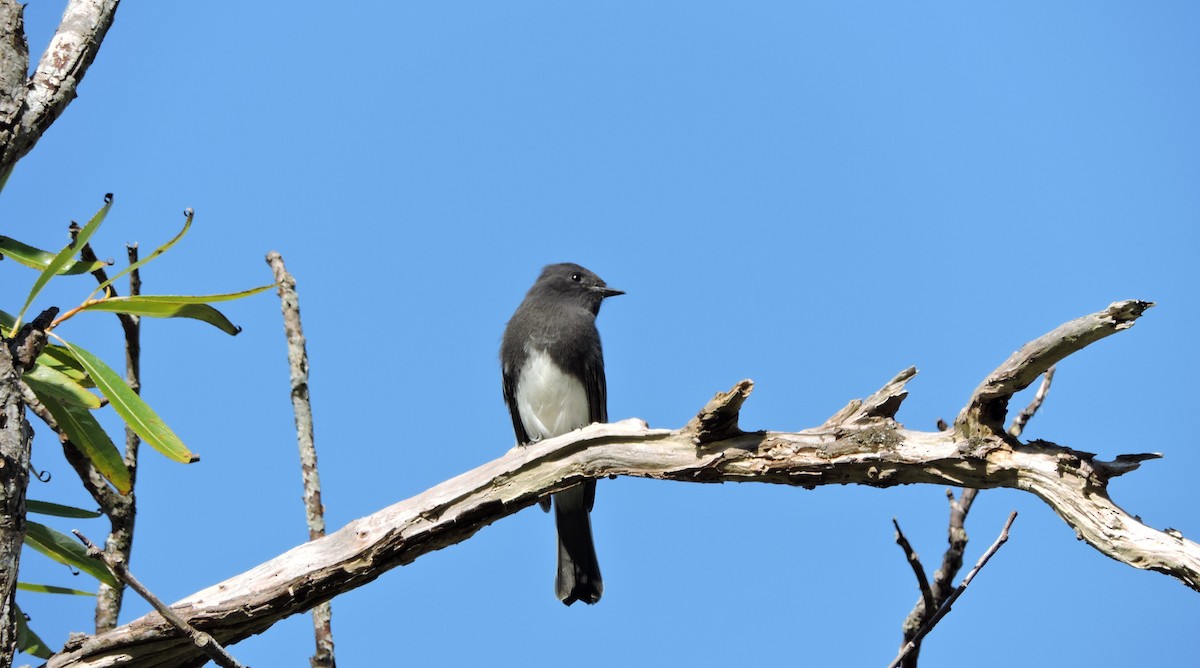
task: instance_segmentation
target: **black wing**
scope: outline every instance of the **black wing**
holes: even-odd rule
[[[516,386],[518,370],[506,366],[502,369],[503,375],[503,389],[504,399],[513,423],[514,433],[519,444],[528,444],[530,440],[520,417],[516,402]]]
[[[608,421],[607,411],[606,382],[602,355],[597,353],[596,358],[585,363],[582,377],[588,401],[589,413],[589,420],[593,423],[604,423]]]

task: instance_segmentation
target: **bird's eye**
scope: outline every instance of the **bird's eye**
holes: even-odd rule
[[[572,273],[571,276],[571,280],[575,282],[580,282],[582,278],[581,274],[577,273]]]

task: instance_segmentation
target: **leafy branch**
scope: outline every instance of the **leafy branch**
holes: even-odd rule
[[[121,376],[98,356],[63,337],[54,330],[83,312],[115,313],[122,318],[184,318],[202,321],[233,336],[241,330],[211,304],[244,298],[272,288],[273,284],[236,292],[206,295],[117,295],[112,283],[125,275],[136,276],[137,270],[165,254],[185,237],[194,220],[194,212],[187,208],[183,226],[171,239],[140,260],[131,252],[130,264],[109,278],[103,270],[112,263],[97,260],[89,244],[111,210],[114,196],[106,194],[103,205],[81,229],[72,223],[73,240],[54,253],[0,235],[0,254],[39,272],[16,316],[0,311],[0,327],[10,340],[32,327],[41,333],[42,346],[20,372],[21,401],[59,436],[65,454],[100,507],[101,513],[31,500],[26,511],[80,519],[105,515],[114,520],[124,498],[132,494],[134,461],[127,461],[92,412],[110,405],[132,433],[171,460],[190,464],[200,459]],[[26,522],[24,543],[53,559],[92,576],[109,588],[123,586],[68,536],[42,523]],[[57,316],[58,309],[50,308],[28,325],[23,318],[52,279],[62,275],[96,274],[98,283],[78,305]],[[42,659],[51,655],[45,645],[20,619],[18,625],[18,648]],[[44,593],[94,595],[90,592],[49,585],[22,583],[22,590]]]

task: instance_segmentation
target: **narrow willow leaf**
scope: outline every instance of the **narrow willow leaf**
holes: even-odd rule
[[[274,288],[278,285],[273,283],[238,292],[206,295],[138,295],[137,299],[152,303],[193,304],[203,304],[212,302],[231,301],[251,296]],[[129,297],[110,298],[110,301],[125,299],[132,299]]]
[[[25,244],[9,237],[0,235],[0,254],[28,267],[44,271],[54,259],[54,254]],[[108,263],[101,261],[90,262],[70,261],[56,273],[60,275],[74,275],[88,273],[106,267]]]
[[[37,365],[44,365],[61,373],[85,388],[94,388],[95,384],[75,358],[62,346],[54,344],[47,344],[37,359]]]
[[[121,587],[106,566],[99,561],[88,556],[84,547],[75,539],[39,523],[31,521],[27,522],[25,543],[34,549],[59,562],[76,568],[115,588]]]
[[[218,310],[206,304],[172,303],[157,301],[149,301],[142,297],[113,297],[91,302],[81,310],[114,312],[142,316],[162,318],[187,318],[199,320],[212,325],[231,335],[237,335],[242,330],[232,323]]]
[[[96,289],[97,292],[102,291],[108,286],[121,277],[143,266],[164,253],[184,237],[190,228],[194,215],[193,209],[189,208],[185,210],[185,222],[183,227],[177,235],[145,257],[138,260],[100,284]]]
[[[58,594],[95,597],[96,593],[87,591],[51,585],[18,582],[17,587],[19,590],[51,594]]]
[[[21,652],[42,659],[49,659],[53,654],[44,641],[29,628],[23,612],[14,604],[17,638],[17,649]]]
[[[65,374],[47,365],[36,363],[22,375],[22,379],[39,397],[45,394],[52,394],[65,403],[71,403],[89,409],[99,409],[102,404],[100,398],[83,387]]]
[[[105,199],[105,204],[79,232],[74,242],[67,245],[54,256],[36,280],[22,308],[16,317],[13,325],[10,330],[9,337],[14,336],[22,318],[30,305],[51,278],[70,262],[77,248],[81,248],[87,243],[103,221],[111,207],[113,199],[111,194],[106,194]]]
[[[128,494],[131,489],[130,477],[120,452],[92,414],[87,409],[68,403],[59,401],[57,397],[51,394],[39,394],[35,388],[35,393],[73,444],[92,464],[121,494]]]
[[[100,512],[87,510],[59,504],[31,499],[26,499],[26,507],[28,512],[62,517],[75,518],[96,518],[101,516]]]
[[[73,344],[63,341],[65,345],[84,368],[113,407],[131,429],[154,448],[171,459],[184,463],[199,461],[198,456],[189,451],[179,438],[162,420],[117,374],[95,355]]]

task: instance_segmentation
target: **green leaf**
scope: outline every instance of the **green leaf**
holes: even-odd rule
[[[77,540],[39,523],[28,521],[26,529],[25,544],[59,562],[76,568],[115,588],[120,587],[112,574],[102,562],[87,555],[86,550]]]
[[[171,459],[184,463],[199,461],[198,456],[189,451],[179,438],[163,421],[116,373],[93,354],[73,344],[63,341],[67,348],[81,364],[116,411],[131,429],[147,443]]]
[[[99,285],[96,289],[98,293],[118,279],[127,274],[141,267],[164,253],[185,236],[189,229],[193,220],[194,214],[193,209],[189,208],[185,210],[185,222],[183,227],[177,235],[154,251],[149,255],[133,263]]]
[[[26,507],[28,512],[62,517],[75,518],[96,518],[101,516],[100,512],[82,509],[54,503],[30,499],[26,499]]]
[[[114,312],[142,316],[165,318],[190,318],[208,323],[231,335],[237,335],[242,330],[232,323],[218,310],[206,304],[188,304],[147,301],[144,297],[137,296],[133,297],[113,297],[91,302],[81,310]]]
[[[51,394],[65,403],[70,403],[90,409],[99,409],[102,404],[99,397],[87,390],[65,374],[47,365],[36,363],[22,375],[22,380],[40,397],[47,394]]]
[[[30,246],[9,237],[0,235],[0,254],[12,259],[25,266],[44,271],[54,259],[55,254]],[[73,275],[87,273],[106,267],[108,263],[101,261],[87,263],[80,261],[71,261],[55,273],[59,275]]]
[[[95,384],[75,358],[62,346],[54,344],[47,344],[37,359],[37,365],[44,365],[61,373],[85,388],[94,388]]]
[[[96,593],[87,591],[51,585],[18,582],[16,587],[20,590],[29,591],[40,593],[73,595],[82,596],[96,596]]]
[[[206,322],[232,335],[238,334],[241,330],[230,322],[221,312],[208,305],[209,302],[229,301],[251,296],[273,288],[274,283],[239,292],[208,295],[148,295],[109,297],[93,301],[85,305],[81,310],[112,312],[151,317],[168,318],[189,318]]]
[[[14,604],[17,635],[17,649],[26,654],[39,658],[47,659],[54,655],[44,641],[29,628],[24,613]]]
[[[273,283],[238,292],[206,295],[140,295],[135,298],[148,302],[157,303],[186,304],[202,304],[216,302],[236,300],[254,295],[276,287],[277,283]],[[131,299],[128,297],[116,297],[109,300]]]
[[[70,262],[77,248],[81,248],[87,243],[103,221],[111,207],[113,199],[111,193],[105,196],[105,204],[79,232],[74,242],[70,243],[57,253],[36,280],[22,308],[16,317],[15,321],[10,330],[9,337],[15,336],[18,327],[27,309],[49,280]]]
[[[85,408],[59,400],[53,395],[37,394],[39,398],[74,445],[92,464],[121,494],[128,494],[131,489],[130,477],[120,452],[92,414]]]

